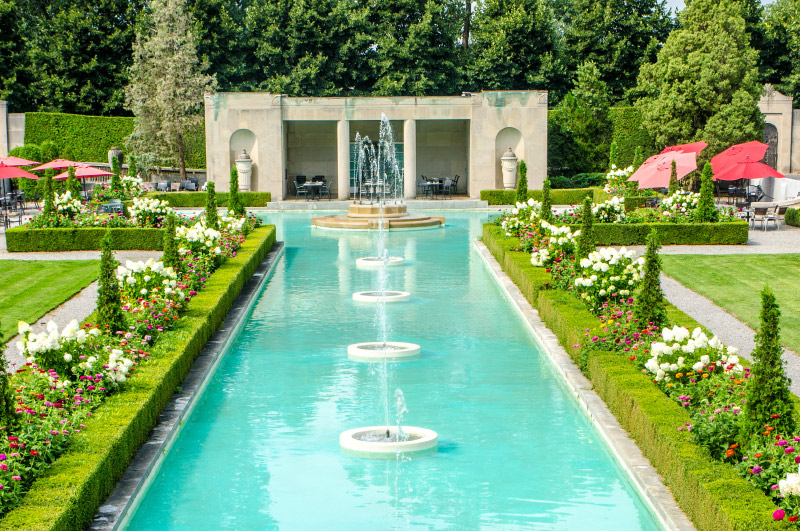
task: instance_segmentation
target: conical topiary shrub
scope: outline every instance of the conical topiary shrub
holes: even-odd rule
[[[97,310],[99,324],[107,326],[112,333],[125,329],[125,320],[121,305],[120,287],[116,275],[117,264],[113,252],[110,231],[107,231],[101,242],[101,251],[100,274],[98,280],[98,287]]]
[[[596,243],[593,230],[593,211],[592,213],[593,201],[588,196],[583,199],[582,214],[582,223],[575,256],[576,263],[579,263],[581,259],[588,257],[590,253],[595,251],[596,247]]]
[[[695,212],[695,220],[699,222],[711,222],[715,220],[717,212],[714,201],[713,186],[713,174],[712,165],[708,162],[706,162],[703,169],[701,179],[700,197],[698,202],[698,206]]]
[[[542,189],[542,194],[541,217],[544,220],[549,222],[552,221],[553,216],[552,212],[551,187],[549,178],[545,178]]]
[[[634,299],[634,316],[639,320],[639,324],[643,327],[650,323],[657,329],[664,327],[668,322],[663,294],[660,283],[661,262],[658,251],[661,247],[656,230],[652,229],[647,238],[647,247],[644,257],[645,261],[642,280]]]
[[[215,194],[215,186],[214,182],[208,182],[207,185],[206,212],[206,226],[214,229],[219,230],[217,206]]]
[[[165,230],[163,242],[163,248],[162,261],[166,267],[172,267],[176,272],[180,263],[176,240],[175,215],[170,212],[167,216],[165,223]]]
[[[522,203],[527,202],[528,196],[527,165],[524,160],[520,160],[518,167],[518,176],[516,192],[516,201]]]
[[[235,166],[231,168],[230,177],[230,188],[228,206],[228,211],[233,213],[236,216],[242,216],[246,215],[246,211],[242,203],[239,193],[238,172]]]

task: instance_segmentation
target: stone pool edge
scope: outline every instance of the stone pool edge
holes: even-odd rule
[[[194,362],[190,371],[181,387],[182,391],[174,395],[159,417],[148,441],[141,446],[115,488],[97,511],[91,525],[87,527],[87,531],[112,531],[120,528],[140,491],[148,484],[159,462],[167,452],[187,416],[193,408],[196,398],[205,387],[228,344],[234,338],[244,322],[242,317],[251,310],[263,285],[271,276],[285,249],[284,242],[277,241],[242,290],[217,331],[212,336]]]
[[[486,265],[500,288],[512,303],[541,345],[545,353],[604,440],[619,464],[639,491],[646,503],[665,529],[682,531],[695,530],[694,526],[677,504],[669,490],[665,487],[659,475],[602,400],[592,389],[592,384],[573,362],[554,334],[539,317],[537,310],[533,308],[516,285],[504,271],[486,246],[479,240],[473,240],[473,247]]]

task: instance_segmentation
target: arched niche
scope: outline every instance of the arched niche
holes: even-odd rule
[[[229,168],[234,166],[236,158],[245,150],[252,160],[252,172],[250,188],[251,191],[258,191],[258,185],[257,175],[258,161],[257,139],[254,133],[247,129],[239,129],[231,135],[229,143],[229,161],[228,166]],[[224,177],[226,183],[229,185],[229,174]],[[224,188],[228,190],[229,186]]]
[[[495,161],[495,188],[502,188],[502,179],[501,158],[509,147],[514,152],[519,160],[522,160],[524,155],[524,143],[521,132],[517,129],[513,127],[505,127],[496,134],[494,159]]]
[[[765,123],[763,134],[763,140],[768,146],[768,148],[764,158],[764,163],[777,170],[778,146],[778,130],[776,126],[770,123]]]

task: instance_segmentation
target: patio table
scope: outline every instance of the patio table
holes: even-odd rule
[[[318,201],[321,196],[320,191],[324,183],[319,181],[315,182],[307,182],[303,184],[303,187],[309,190],[312,201],[316,197]],[[305,200],[307,201],[309,200],[308,195]]]

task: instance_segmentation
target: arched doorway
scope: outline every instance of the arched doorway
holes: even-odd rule
[[[495,188],[503,188],[501,161],[501,157],[509,147],[516,155],[518,160],[522,160],[524,156],[524,142],[521,133],[518,129],[511,127],[506,127],[498,132],[496,137],[494,158],[495,162]]]
[[[252,160],[252,172],[249,189],[253,191],[258,190],[257,183],[257,168],[258,164],[257,151],[257,140],[253,132],[247,129],[239,129],[231,135],[229,143],[229,168],[234,166],[236,158],[245,150]],[[240,182],[240,190],[245,184]]]
[[[777,170],[778,142],[778,131],[775,125],[766,122],[763,132],[763,140],[768,146],[764,159],[764,163]]]

